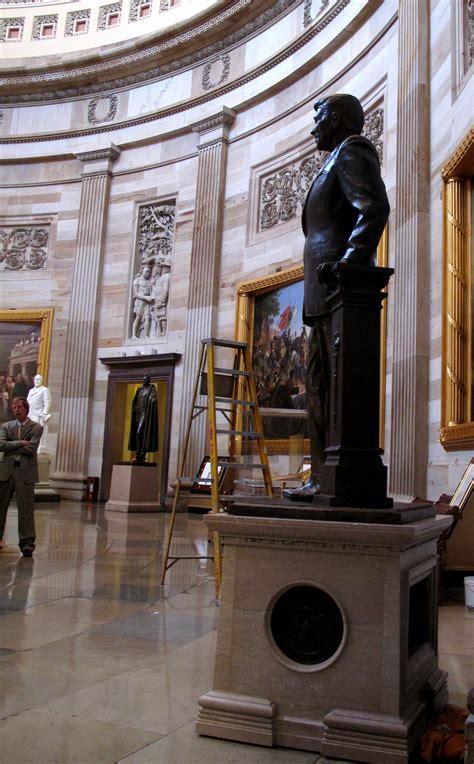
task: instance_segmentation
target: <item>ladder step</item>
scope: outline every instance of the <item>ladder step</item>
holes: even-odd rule
[[[250,407],[256,407],[257,405],[256,401],[252,401],[237,399],[233,399],[229,397],[220,396],[216,396],[215,399],[216,402],[229,402],[233,404],[246,405]]]
[[[237,349],[247,349],[247,343],[223,339],[219,339],[211,337],[201,340],[202,344],[212,344],[217,346],[234,348]]]
[[[216,368],[214,369],[215,373],[223,374],[231,376],[238,376],[249,377],[250,373],[247,371],[235,369],[220,368]]]
[[[254,469],[265,470],[269,470],[269,466],[264,464],[258,463],[229,462],[219,461],[218,459],[217,464],[220,466],[225,466],[231,468]]]
[[[216,429],[216,434],[225,434],[237,436],[243,436],[253,438],[263,438],[263,434],[258,433],[254,431],[247,431],[231,430],[223,428],[221,429],[220,428]]]
[[[212,483],[212,478],[202,478],[195,476],[178,476],[176,479],[178,482],[191,483],[201,482],[204,483]]]

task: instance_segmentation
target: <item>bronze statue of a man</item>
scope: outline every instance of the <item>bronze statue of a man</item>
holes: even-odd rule
[[[389,214],[389,206],[385,186],[381,177],[379,157],[373,144],[361,135],[364,122],[364,114],[360,102],[352,95],[341,94],[322,98],[315,103],[314,127],[312,131],[318,150],[330,152],[308,191],[302,215],[302,226],[305,237],[304,258],[304,322],[311,327],[306,383],[312,466],[311,479],[302,488],[286,492],[287,496],[295,500],[311,501],[314,495],[319,492],[318,469],[324,462],[329,407],[330,383],[329,347],[331,332],[331,319],[327,304],[334,262],[371,266],[375,265],[376,250]]]
[[[157,395],[155,386],[152,384],[149,376],[145,375],[143,379],[143,385],[137,389],[132,404],[131,424],[128,449],[136,452],[135,464],[144,464],[147,452],[155,452],[158,448],[158,425],[157,402]]]

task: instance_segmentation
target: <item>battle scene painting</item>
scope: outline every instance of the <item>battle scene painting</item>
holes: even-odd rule
[[[303,304],[303,280],[255,296],[254,308],[253,352],[252,361],[256,383],[259,406],[264,410],[270,408],[288,411],[284,416],[263,416],[265,437],[269,439],[280,439],[302,434],[307,437],[307,420],[300,416],[291,417],[291,409],[300,412],[306,410],[306,398],[305,377],[308,355],[309,330],[302,322]]]

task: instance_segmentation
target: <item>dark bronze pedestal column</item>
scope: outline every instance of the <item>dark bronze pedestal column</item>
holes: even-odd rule
[[[332,318],[330,404],[325,464],[320,469],[321,496],[315,497],[314,504],[319,505],[359,507],[391,507],[393,502],[387,496],[387,468],[382,464],[379,434],[380,327],[380,310],[386,295],[383,291],[394,269],[337,263],[334,275],[334,290],[328,300]]]

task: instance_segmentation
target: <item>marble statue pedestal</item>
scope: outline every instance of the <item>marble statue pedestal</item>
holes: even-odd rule
[[[51,486],[50,479],[50,473],[51,457],[49,453],[45,452],[38,452],[37,455],[39,478],[39,482],[35,484],[34,498],[36,502],[59,502],[61,498],[60,494]]]
[[[213,689],[199,699],[198,734],[268,746],[280,746],[317,752],[327,757],[378,764],[406,764],[430,712],[443,708],[447,701],[446,673],[437,668],[437,538],[451,524],[449,517],[434,517],[396,524],[241,516],[209,513],[205,520],[210,530],[219,532],[224,545],[222,590]]]
[[[109,499],[105,505],[105,510],[120,512],[160,512],[161,508],[158,500],[159,488],[157,467],[156,463],[139,464],[123,463],[117,463],[113,465],[110,495]]]

